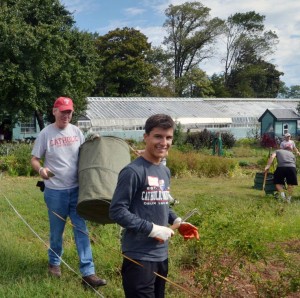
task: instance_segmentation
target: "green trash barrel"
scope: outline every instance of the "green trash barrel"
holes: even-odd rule
[[[128,144],[120,138],[108,136],[98,137],[98,136],[83,143],[80,148],[78,172],[79,178],[79,195],[77,207],[77,213],[82,217],[87,220],[102,224],[112,223],[109,217],[109,208],[116,185],[117,185],[118,175],[122,168],[126,166],[130,161],[130,153]]]
[[[273,181],[274,177],[273,174],[269,173],[268,173],[266,178],[265,187],[266,188],[264,188],[266,194],[272,194],[277,190]],[[263,189],[263,185],[264,177],[265,173],[263,172],[257,172],[254,179],[254,184],[253,188],[260,190],[262,190]]]

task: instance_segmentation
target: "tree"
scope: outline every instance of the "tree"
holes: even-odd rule
[[[274,47],[278,42],[278,38],[274,31],[265,31],[264,24],[265,17],[253,11],[244,13],[237,13],[229,17],[226,22],[227,28],[225,32],[226,40],[226,55],[224,59],[225,63],[224,76],[225,86],[228,86],[228,78],[230,73],[240,67],[242,63],[252,64],[250,58],[256,61],[261,61],[274,52]]]
[[[160,97],[172,97],[176,96],[175,93],[175,86],[173,72],[173,67],[171,59],[171,55],[161,47],[152,47],[152,48],[147,57],[148,62],[154,65],[159,72],[152,78],[151,86],[149,92],[149,96]]]
[[[44,126],[44,116],[50,119],[52,112],[52,106],[55,98],[62,95],[72,97],[76,106],[77,115],[84,109],[86,104],[85,99],[93,88],[97,63],[97,57],[92,35],[73,28],[74,22],[71,15],[58,0],[10,0],[2,2],[0,9],[0,83],[1,87],[0,102],[0,109],[13,116],[26,117],[35,113],[41,130]]]
[[[205,72],[200,69],[195,67],[188,72],[183,76],[177,80],[176,84],[181,84],[183,85],[178,88],[179,89],[183,90],[182,95],[186,97],[209,97],[214,96],[214,91],[212,87],[211,83],[208,77]]]
[[[291,86],[290,86],[288,94],[288,98],[295,98],[299,99],[300,97],[300,86],[298,85],[293,85]]]
[[[158,72],[154,65],[147,61],[147,57],[151,50],[151,44],[147,42],[147,37],[139,31],[132,28],[126,28],[120,29],[118,28],[103,36],[98,37],[96,41],[96,45],[100,61],[97,81],[97,85],[93,95],[102,96],[143,96],[148,94],[151,84],[151,80]]]
[[[215,97],[218,98],[227,98],[231,97],[231,94],[227,87],[225,85],[224,74],[213,74],[210,79],[212,88],[213,88]]]
[[[260,98],[276,98],[279,92],[280,82],[280,77],[283,73],[278,71],[274,65],[263,60],[252,58],[250,63],[243,62],[233,69],[228,77],[227,87],[232,97],[249,98],[249,97]]]
[[[289,88],[290,87],[286,86],[285,82],[281,81],[280,81],[279,85],[279,89],[278,98],[288,98],[289,94]]]
[[[213,45],[216,39],[224,30],[224,22],[218,18],[210,19],[209,15],[210,9],[204,6],[199,2],[188,2],[181,5],[170,5],[165,12],[167,19],[164,24],[164,26],[167,30],[168,34],[164,40],[164,44],[168,47],[168,51],[172,54],[174,69],[174,78],[176,80],[182,77],[201,62],[208,58],[212,57],[213,53]],[[183,90],[181,84],[176,84],[176,93],[181,97]]]

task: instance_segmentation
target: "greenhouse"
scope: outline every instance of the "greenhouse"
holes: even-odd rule
[[[268,109],[293,109],[295,112],[300,99],[275,99],[213,98],[165,98],[145,97],[141,98],[137,97],[87,97],[88,104],[86,114],[78,122],[79,127],[86,133],[96,133],[102,135],[111,135],[123,138],[129,138],[141,140],[144,132],[144,124],[147,118],[152,115],[158,113],[164,113],[169,115],[178,123],[180,123],[184,131],[194,131],[206,129],[213,131],[230,131],[237,138],[247,137],[248,134],[259,127],[258,118]]]

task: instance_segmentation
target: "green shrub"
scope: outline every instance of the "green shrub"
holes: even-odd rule
[[[239,166],[244,167],[246,167],[250,165],[249,162],[245,161],[240,161],[239,164]]]
[[[236,140],[233,134],[230,132],[225,131],[224,133],[223,131],[221,135],[222,139],[223,147],[226,148],[232,148],[234,145],[236,141]]]
[[[215,133],[211,132],[206,129],[203,130],[203,131],[188,133],[185,140],[185,144],[191,144],[193,148],[193,149],[198,150],[205,148],[209,148],[208,149],[212,147],[213,140],[215,137]],[[232,148],[234,145],[236,141],[233,134],[229,132],[225,131],[221,132],[221,136],[223,148]]]
[[[0,170],[6,172],[10,175],[15,176],[31,176],[35,175],[35,173],[31,166],[30,161],[31,158],[32,144],[29,144],[22,143],[18,144],[12,144],[10,148],[9,149],[9,155],[0,157]]]
[[[253,146],[257,146],[258,144],[258,140],[254,138],[240,138],[242,139],[238,139],[235,143],[235,145],[240,146],[246,146],[248,147]]]
[[[185,142],[187,144],[191,144],[193,147],[193,149],[198,150],[202,148],[210,148],[211,146],[213,136],[212,136],[211,132],[206,129],[203,130],[203,131],[188,133]]]
[[[3,143],[1,144],[0,145],[0,156],[5,156],[9,155],[13,152],[14,148],[17,145],[13,143]]]

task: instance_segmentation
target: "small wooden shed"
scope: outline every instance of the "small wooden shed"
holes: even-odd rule
[[[285,133],[290,133],[294,138],[298,138],[300,134],[300,115],[293,109],[267,109],[259,118],[258,120],[261,124],[261,136],[267,133],[275,138],[282,139]]]

